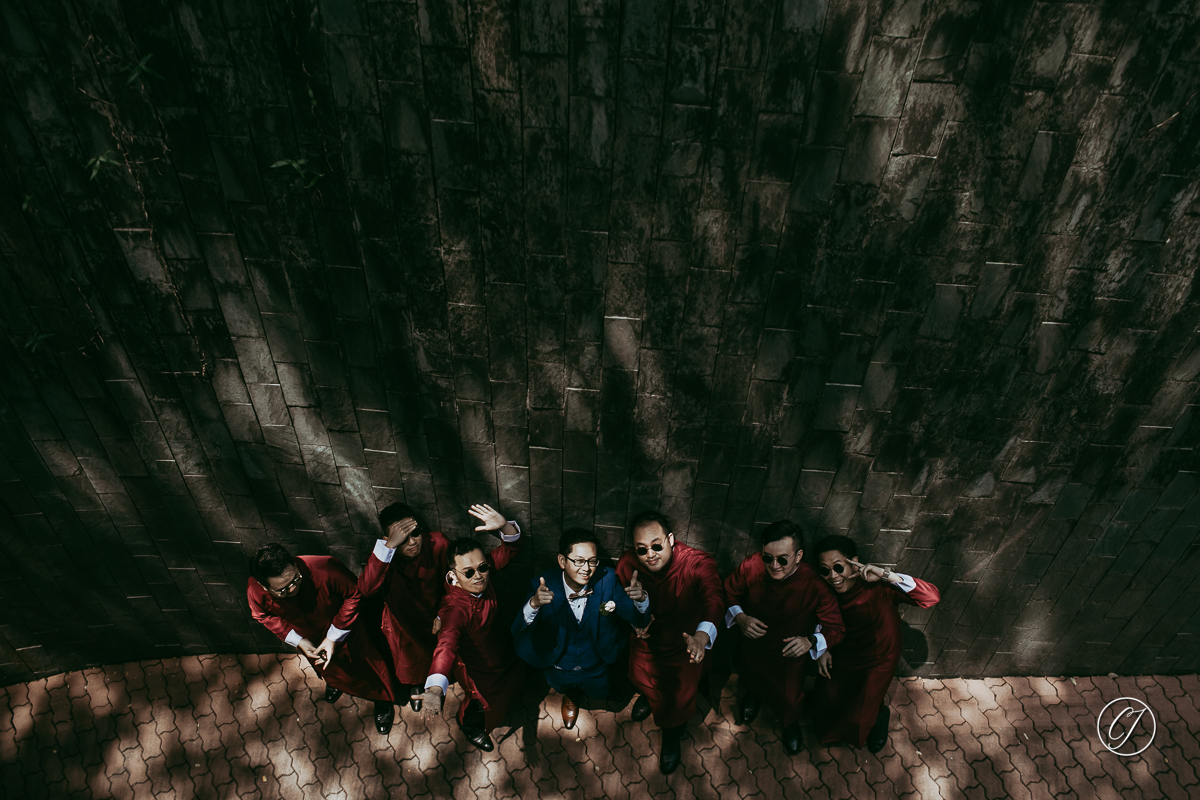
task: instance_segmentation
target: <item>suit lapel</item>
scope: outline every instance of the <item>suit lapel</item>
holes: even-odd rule
[[[607,568],[599,568],[589,582],[588,587],[593,592],[587,599],[584,615],[583,625],[593,642],[598,642],[598,624],[600,617],[599,611],[603,604],[603,599],[599,590],[602,576],[607,572]]]

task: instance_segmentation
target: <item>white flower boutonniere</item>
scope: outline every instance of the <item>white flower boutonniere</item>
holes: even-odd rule
[[[615,601],[610,600],[605,603],[601,610],[601,615],[606,616],[613,614],[616,610],[616,605]]]

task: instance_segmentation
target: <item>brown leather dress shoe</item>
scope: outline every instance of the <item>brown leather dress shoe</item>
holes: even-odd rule
[[[569,730],[574,727],[578,717],[578,708],[575,702],[568,696],[563,694],[561,705],[561,714],[564,727]]]

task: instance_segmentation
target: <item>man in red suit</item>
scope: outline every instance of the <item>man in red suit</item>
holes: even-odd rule
[[[379,513],[379,523],[383,538],[377,540],[358,583],[363,597],[381,596],[383,600],[381,627],[390,650],[396,676],[402,687],[402,696],[419,696],[429,671],[438,631],[441,625],[437,612],[445,592],[450,544],[442,534],[420,525],[411,509],[403,503],[393,503]],[[477,509],[492,511],[488,506],[472,506],[471,513],[478,517]],[[413,699],[414,710],[419,710],[419,700]]]
[[[824,538],[815,546],[820,572],[835,593],[846,629],[842,642],[817,658],[821,677],[816,688],[816,728],[822,743],[844,742],[852,746],[866,746],[871,753],[878,753],[887,743],[890,712],[884,701],[901,655],[903,637],[897,604],[904,603],[929,609],[941,599],[936,587],[922,580],[877,566],[859,564],[855,542],[845,536],[833,535]]]
[[[742,723],[749,725],[755,718],[764,699],[776,710],[783,728],[782,743],[788,755],[797,755],[801,746],[800,714],[803,698],[803,682],[808,664],[842,639],[845,630],[834,594],[803,559],[803,537],[800,528],[785,519],[771,524],[762,532],[762,551],[748,557],[724,582],[729,605],[725,620],[728,627],[736,623],[743,633],[738,669],[739,683],[745,687],[741,702]]]
[[[488,733],[503,721],[508,705],[519,695],[525,668],[517,657],[508,630],[507,617],[502,619],[492,578],[495,572],[505,567],[519,550],[521,533],[516,524],[487,506],[473,506],[471,513],[483,522],[476,530],[498,530],[503,542],[489,554],[484,553],[482,543],[466,537],[452,542],[449,550],[450,570],[446,577],[447,589],[438,614],[442,622],[421,701],[426,719],[440,714],[451,675],[463,686],[466,696],[458,712],[458,721],[468,741],[477,748],[491,752],[495,747]]]
[[[338,559],[327,556],[293,556],[280,544],[267,544],[251,558],[247,595],[253,618],[286,643],[298,648],[327,686],[325,699],[332,702],[343,692],[374,701],[376,729],[385,736],[391,729],[395,696],[391,666],[375,646],[362,626],[355,626],[361,598],[356,578]]]
[[[680,738],[687,720],[695,713],[697,691],[710,663],[704,657],[717,638],[717,625],[725,609],[724,591],[713,556],[676,541],[666,517],[656,512],[644,512],[636,516],[631,525],[634,547],[624,553],[617,566],[617,576],[622,585],[640,581],[650,600],[651,623],[630,636],[629,678],[640,693],[631,713],[634,721],[642,721],[652,713],[663,734],[659,768],[665,775],[674,772],[681,760]]]

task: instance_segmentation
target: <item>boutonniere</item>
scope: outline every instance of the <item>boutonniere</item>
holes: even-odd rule
[[[603,616],[608,616],[614,614],[616,610],[616,602],[611,600],[606,602],[600,610],[600,614]]]

